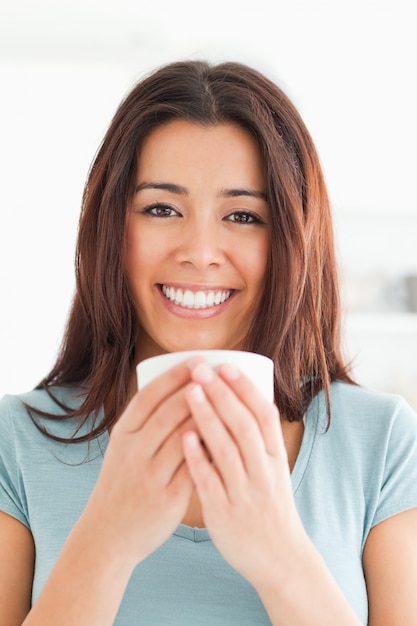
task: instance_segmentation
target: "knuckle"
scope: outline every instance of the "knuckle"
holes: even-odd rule
[[[272,413],[274,418],[279,419],[280,417],[279,409],[278,408],[276,404],[275,403],[271,405],[271,407]]]
[[[236,426],[236,430],[239,438],[246,440],[252,439],[254,432],[254,421],[242,418],[238,422]]]
[[[280,417],[279,416],[279,412],[277,406],[274,404],[270,405],[268,405],[268,406],[265,410],[261,412],[259,418],[261,422],[265,424],[269,424],[270,422],[279,421]]]
[[[228,464],[232,464],[237,460],[238,454],[236,446],[230,442],[224,442],[219,448],[219,456],[222,461]]]

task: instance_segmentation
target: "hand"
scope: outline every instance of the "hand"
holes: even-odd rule
[[[277,407],[265,399],[251,381],[233,366],[223,365],[217,373],[205,364],[198,364],[192,372],[193,383],[187,387],[186,398],[198,431],[187,432],[183,438],[185,457],[201,501],[204,520],[213,541],[226,560],[256,587],[262,585],[272,572],[284,579],[305,534],[293,500],[287,455],[283,440]]]
[[[184,457],[182,445],[182,434],[193,426],[188,405],[184,395],[185,386],[190,380],[190,368],[185,364],[181,364],[155,379],[135,395],[112,430],[100,475],[88,505],[87,510],[98,525],[97,530],[109,541],[114,542],[115,550],[120,557],[132,560],[133,566],[150,554],[169,537],[181,521],[187,509],[193,489],[193,485]]]

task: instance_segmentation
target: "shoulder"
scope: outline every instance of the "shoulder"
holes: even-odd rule
[[[22,393],[14,395],[7,394],[0,399],[0,412],[9,410],[16,411],[26,410],[25,406],[32,407],[36,410],[54,413],[63,413],[66,411],[61,407],[68,406],[72,406],[79,403],[82,396],[82,390],[73,387],[51,386],[48,390],[42,389],[35,389]]]
[[[350,431],[361,432],[363,440],[369,437],[374,438],[380,436],[388,437],[394,435],[399,430],[405,429],[411,436],[417,437],[417,414],[409,405],[403,397],[395,394],[387,393],[341,382],[336,382],[331,385],[330,395],[331,425],[329,430],[342,430],[345,434]],[[320,424],[323,420],[323,399],[318,401],[320,418]]]
[[[315,432],[315,448],[322,452],[321,457],[325,467],[330,463],[348,468],[368,483],[379,480],[382,484],[388,475],[394,475],[399,468],[403,468],[402,475],[408,473],[417,479],[417,414],[401,396],[377,391],[344,383],[338,382],[331,385],[330,407],[331,411],[330,421],[328,425],[325,400],[322,393],[315,398],[308,412],[309,430]]]
[[[35,389],[24,393],[13,395],[5,395],[0,400],[0,439],[2,436],[10,438],[13,432],[18,433],[31,431],[34,427],[33,420],[40,424],[46,425],[46,421],[41,414],[47,414],[59,416],[64,416],[70,409],[74,409],[81,402],[82,394],[80,389],[54,386],[47,390],[41,389]],[[65,424],[62,420],[53,420],[57,428],[61,428],[60,424]]]
[[[348,402],[350,407],[355,410],[360,409],[372,412],[389,412],[397,406],[405,401],[400,395],[384,392],[357,385],[349,384],[341,381],[337,381],[331,384],[331,397],[332,403],[337,404]]]
[[[367,521],[372,526],[397,513],[417,506],[417,414],[401,396],[371,390],[342,383],[332,384],[331,403],[331,420],[329,429],[322,439],[329,437],[327,448],[333,447],[335,458],[334,465],[344,465],[356,482],[358,494],[360,484],[367,506]]]

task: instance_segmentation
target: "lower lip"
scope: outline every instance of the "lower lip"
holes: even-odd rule
[[[169,300],[164,295],[160,286],[158,286],[158,291],[164,305],[169,312],[179,317],[197,320],[204,320],[220,314],[226,310],[229,305],[239,292],[235,289],[229,298],[221,304],[206,308],[197,309],[193,309],[180,306]]]

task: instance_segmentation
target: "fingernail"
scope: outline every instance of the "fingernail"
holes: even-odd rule
[[[202,388],[200,385],[196,385],[192,388],[191,393],[195,401],[199,403],[202,403],[206,401],[206,397]]]
[[[198,355],[188,359],[186,362],[186,364],[190,370],[193,370],[198,364],[202,362],[202,357]]]
[[[188,433],[185,438],[186,443],[190,449],[195,449],[197,448],[199,444],[199,440],[196,434],[194,433]]]
[[[239,378],[240,374],[240,373],[237,367],[233,364],[229,363],[226,363],[222,365],[221,370],[222,375],[226,378],[231,381],[237,380]]]
[[[199,382],[203,383],[207,383],[211,382],[214,378],[214,373],[211,367],[210,367],[205,363],[200,363],[193,369],[193,378]]]

